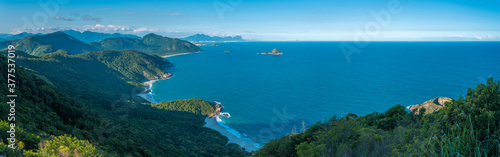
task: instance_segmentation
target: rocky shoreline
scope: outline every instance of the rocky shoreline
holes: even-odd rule
[[[160,76],[156,76],[151,79],[150,80],[143,83],[144,91],[136,95],[143,98],[149,102],[152,103],[160,103],[155,99],[154,98],[152,94],[152,89],[151,89],[154,83],[159,80],[163,80],[168,79],[174,76],[173,74],[167,72],[167,73],[159,77]]]
[[[151,92],[151,88],[154,82],[158,81],[159,80],[163,80],[168,79],[174,76],[173,74],[167,72],[167,73],[163,75],[160,77],[156,76],[148,81],[143,83],[144,88],[145,88],[143,92],[140,94],[144,94],[149,93]]]
[[[216,116],[220,115],[221,112],[224,107],[222,106],[220,102],[214,101],[215,106],[215,110],[214,113],[213,113],[208,117],[218,117]]]
[[[421,109],[425,109],[425,114],[430,114],[437,111],[443,107],[445,107],[446,103],[451,102],[452,102],[452,100],[451,98],[443,97],[439,97],[432,99],[425,102],[421,104],[412,105],[407,107],[408,110],[413,111],[416,113],[414,114],[419,114]]]

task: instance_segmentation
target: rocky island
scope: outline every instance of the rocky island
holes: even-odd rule
[[[269,55],[283,55],[283,53],[276,48],[275,47],[272,51],[268,52],[263,52],[260,54]]]

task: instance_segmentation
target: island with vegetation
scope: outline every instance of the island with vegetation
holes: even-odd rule
[[[276,48],[275,48],[271,51],[267,52],[263,52],[260,54],[269,55],[283,55],[283,53],[279,50]]]

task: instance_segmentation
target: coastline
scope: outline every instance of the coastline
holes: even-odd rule
[[[220,115],[214,115],[210,116],[205,117],[205,123],[204,127],[206,127],[210,129],[212,129],[220,133],[224,136],[228,138],[228,143],[233,143],[237,144],[244,149],[249,152],[258,150],[259,144],[247,137],[241,137],[241,135],[238,136],[232,133],[218,122],[218,120],[220,120],[222,124],[223,122],[217,117]],[[169,75],[168,77],[154,80],[150,80],[143,83],[145,90],[141,93],[136,95],[140,97],[141,97],[151,103],[159,103],[154,97],[152,94],[152,88],[154,83],[159,80],[163,80],[172,78],[175,75]],[[173,56],[184,55],[194,53],[200,53],[198,52],[192,52],[188,53],[182,53],[170,55],[162,56],[160,57],[165,58]]]
[[[240,134],[240,137],[239,137],[235,135],[219,124],[217,115],[212,116],[214,117],[208,116],[205,119],[205,123],[204,127],[206,127],[214,130],[220,133],[224,136],[228,138],[228,143],[233,143],[237,144],[244,149],[249,152],[258,150],[257,143],[247,137],[242,138]],[[152,94],[152,90],[151,90],[153,85],[157,80],[151,80],[143,83],[145,84],[143,85],[148,86],[143,93],[137,94],[137,96],[141,97],[151,103],[159,103],[154,97]],[[170,78],[174,76],[170,76],[170,77],[162,79],[158,79],[160,80],[164,80]]]
[[[217,121],[217,117],[206,117],[205,119],[205,123],[204,127],[206,127],[217,131],[228,138],[229,139],[228,143],[233,143],[237,144],[249,152],[258,150],[258,147],[255,145],[258,144],[247,137],[245,138],[238,137],[230,132],[219,124]]]
[[[197,51],[199,52],[193,52],[181,53],[173,54],[162,56],[160,57],[165,58],[166,58],[174,56],[184,55],[194,53],[198,53],[202,51]]]
[[[146,90],[141,93],[136,95],[140,97],[141,97],[151,103],[160,103],[155,99],[154,98],[152,94],[152,85],[158,80],[149,80],[149,81],[143,83],[145,87],[146,86],[147,86],[149,87],[144,89]],[[169,79],[167,78],[166,78],[164,79]]]

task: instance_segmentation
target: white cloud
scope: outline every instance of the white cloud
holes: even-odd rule
[[[130,31],[132,30],[129,26],[125,26],[107,25],[97,24],[95,25],[86,25],[81,28],[80,27],[80,31],[95,31],[112,32],[126,31]]]
[[[136,28],[131,31],[135,33],[146,32],[157,32],[160,30],[157,28],[153,28],[139,27],[141,28]]]
[[[158,28],[138,27],[129,26],[109,25],[100,24],[96,24],[94,25],[87,25],[80,27],[73,28],[69,27],[44,27],[33,29],[21,30],[21,28],[13,29],[12,34],[18,34],[23,32],[36,33],[49,33],[58,31],[73,30],[82,32],[85,31],[101,32],[108,33],[114,33],[118,32],[123,33],[140,34],[153,33],[172,33],[172,31],[166,30],[162,30]]]
[[[493,40],[498,38],[493,35],[486,35],[484,36],[476,36],[475,38],[479,40]]]
[[[12,29],[14,30],[10,33],[13,34],[18,34],[23,32],[36,33],[49,33],[59,31],[72,29],[68,27],[40,27],[42,28],[31,29],[23,30],[20,28]]]

